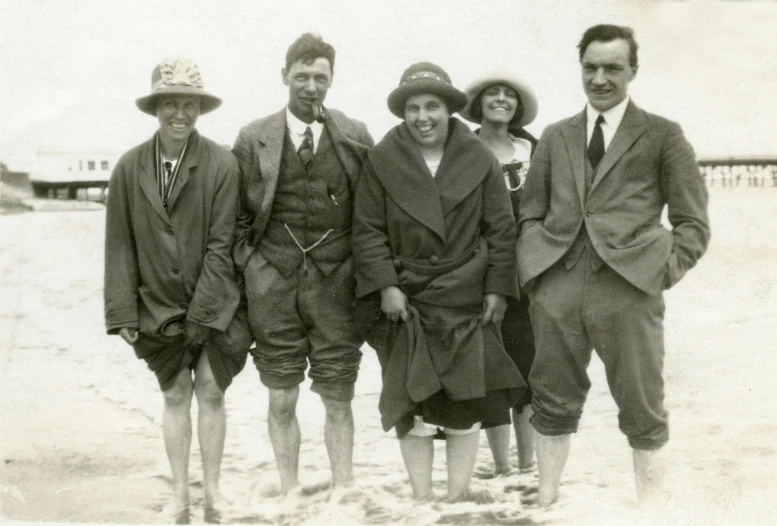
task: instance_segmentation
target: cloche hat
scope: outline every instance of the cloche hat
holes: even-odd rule
[[[388,96],[388,107],[393,114],[400,118],[404,119],[404,108],[406,100],[411,96],[424,93],[430,93],[438,96],[444,100],[450,113],[452,114],[462,109],[468,101],[465,94],[453,87],[449,76],[441,67],[429,62],[418,62],[407,68],[402,75],[399,85]]]
[[[538,109],[537,99],[532,89],[526,80],[505,70],[495,69],[484,73],[475,79],[466,87],[465,91],[468,101],[465,107],[460,111],[460,115],[467,120],[479,124],[481,120],[476,120],[472,114],[472,105],[476,100],[481,92],[488,87],[497,84],[502,84],[508,86],[517,92],[523,109],[520,120],[514,124],[522,127],[534,121],[536,117]]]
[[[136,100],[137,107],[145,113],[156,116],[156,99],[161,96],[170,95],[195,95],[200,97],[200,115],[210,112],[220,106],[222,100],[204,91],[203,84],[198,67],[195,63],[190,60],[182,58],[165,58],[152,70],[151,83],[151,94]]]

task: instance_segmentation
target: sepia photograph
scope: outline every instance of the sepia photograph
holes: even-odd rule
[[[467,0],[217,1],[5,0],[0,4],[0,524],[559,525],[769,525],[777,518],[777,111],[777,1],[771,0]]]

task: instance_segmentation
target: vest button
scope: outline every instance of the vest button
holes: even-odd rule
[[[173,269],[172,270],[173,274],[179,274],[180,270],[179,267],[175,266],[171,268]]]
[[[432,265],[437,265],[439,262],[439,258],[437,255],[433,255],[429,257],[429,263]]]
[[[392,261],[394,267],[398,269],[399,268],[401,267],[401,262],[398,258],[394,258]]]
[[[168,228],[166,231],[167,234],[171,236],[175,235],[174,234],[174,232],[172,228]]]

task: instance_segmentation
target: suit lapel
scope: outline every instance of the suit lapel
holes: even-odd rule
[[[628,150],[637,139],[645,132],[646,128],[644,121],[644,116],[641,111],[636,107],[632,101],[629,101],[625,114],[609,146],[606,151],[596,172],[591,187],[590,191],[593,191],[599,183],[611,170],[617,162]]]
[[[359,175],[361,164],[360,160],[356,159],[351,148],[351,142],[342,132],[334,114],[325,123],[326,129],[330,135],[334,150],[351,183],[351,187],[354,188]]]
[[[583,111],[569,120],[567,126],[563,127],[561,131],[570,161],[573,175],[580,200],[581,208],[585,208],[585,170],[586,154],[585,150],[586,142],[586,128],[585,109]]]
[[[154,140],[153,138],[144,145],[144,150],[140,158],[141,172],[139,176],[139,184],[151,206],[157,213],[168,225],[172,226],[170,219],[163,205],[157,184],[155,171],[154,150]]]
[[[286,123],[286,112],[285,108],[272,116],[258,138],[259,143],[258,154],[262,179],[265,189],[264,197],[261,209],[269,214],[271,209],[278,180],[281,162],[283,145],[287,134]]]

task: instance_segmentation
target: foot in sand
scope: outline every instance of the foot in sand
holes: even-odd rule
[[[473,476],[478,479],[483,480],[490,480],[495,478],[504,477],[508,477],[516,474],[519,472],[514,466],[510,466],[504,469],[496,469],[483,469],[481,468],[477,469],[473,472]]]
[[[166,505],[157,516],[158,522],[168,524],[190,524],[191,520],[191,509],[187,501],[184,506],[183,504],[175,500],[173,500]]]
[[[337,486],[333,487],[327,498],[329,503],[343,505],[363,501],[367,496],[365,492],[359,487],[355,485],[350,485],[348,486]]]
[[[235,504],[236,499],[224,495],[221,491],[216,490],[206,494],[205,498],[204,515],[204,522],[210,524],[220,524],[226,521],[230,518],[236,515]]]

